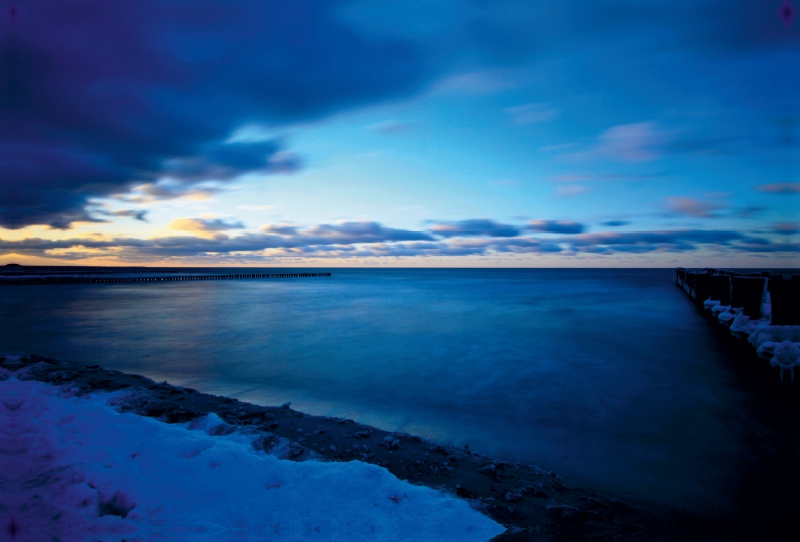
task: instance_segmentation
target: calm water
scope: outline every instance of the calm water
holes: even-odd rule
[[[719,338],[673,281],[671,270],[335,270],[331,279],[216,281],[197,283],[0,286],[0,350],[19,350],[105,366],[264,404],[293,403],[293,407],[312,413],[341,416],[470,448],[505,459],[527,461],[558,472],[570,481],[703,511],[729,513],[743,472],[759,462],[773,431],[754,410],[752,394],[740,385],[741,376],[720,347]]]

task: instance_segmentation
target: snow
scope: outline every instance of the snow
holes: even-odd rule
[[[740,312],[734,319],[730,327],[731,334],[742,339],[747,339],[760,325],[768,325],[768,318],[765,318],[754,320]]]
[[[173,540],[214,541],[282,540],[303,541],[331,540],[366,541],[487,541],[506,529],[470,507],[467,502],[432,489],[403,482],[381,467],[359,462],[286,461],[258,450],[252,444],[256,437],[226,424],[214,414],[187,424],[171,425],[134,414],[121,414],[112,408],[122,393],[99,393],[79,397],[47,383],[19,380],[13,372],[0,382],[0,488],[0,520],[15,542],[49,540],[65,542]]]
[[[743,310],[742,308],[730,308],[728,311],[722,312],[718,315],[718,319],[720,323],[730,327],[732,321],[740,314],[742,314]]]
[[[751,334],[748,340],[755,348],[759,349],[768,342],[779,343],[785,341],[789,341],[795,343],[800,343],[800,326],[793,326],[789,325],[779,326],[767,325],[761,324]]]
[[[782,342],[776,346],[772,360],[770,362],[772,366],[777,366],[783,369],[792,369],[796,366],[800,365],[800,347],[794,343],[787,340]]]
[[[727,311],[731,309],[731,305],[726,305],[716,304],[718,305],[714,305],[711,309],[712,313],[713,316],[717,317],[722,313]]]

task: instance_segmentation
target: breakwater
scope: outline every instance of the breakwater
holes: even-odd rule
[[[733,337],[750,346],[759,358],[768,362],[771,367],[777,369],[781,381],[785,381],[785,373],[789,374],[788,382],[795,382],[795,369],[800,367],[800,275],[787,275],[764,271],[756,273],[740,273],[723,269],[707,268],[697,271],[679,267],[675,269],[675,283],[686,292],[699,308],[712,319],[728,329]]]
[[[276,279],[297,278],[330,277],[331,272],[313,272],[267,273],[263,272],[247,273],[238,272],[234,273],[218,272],[206,269],[202,270],[181,268],[150,268],[142,267],[120,268],[82,268],[54,267],[40,268],[36,267],[8,266],[0,272],[0,284],[8,285],[56,284],[98,283],[141,282],[190,281],[250,279]]]

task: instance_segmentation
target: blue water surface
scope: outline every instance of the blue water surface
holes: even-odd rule
[[[0,286],[0,350],[18,350],[103,366],[262,404],[292,403],[293,407],[310,413],[348,417],[386,429],[414,433],[441,443],[460,445],[503,459],[529,462],[560,473],[566,480],[597,489],[694,509],[724,513],[740,472],[753,459],[745,443],[747,435],[769,432],[750,414],[750,397],[737,386],[737,375],[706,322],[673,280],[672,270],[550,270],[334,269],[331,278],[127,284]]]

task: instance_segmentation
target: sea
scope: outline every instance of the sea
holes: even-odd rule
[[[569,483],[631,499],[689,510],[712,517],[730,517],[771,489],[771,477],[779,475],[798,426],[776,415],[763,385],[754,383],[730,343],[675,284],[672,269],[317,269],[333,273],[331,277],[174,282],[0,286],[0,350],[28,352],[115,369],[260,404],[279,405],[286,402],[306,413],[349,418],[387,430],[411,433],[441,444],[460,446],[501,460],[526,462],[558,473]]]

